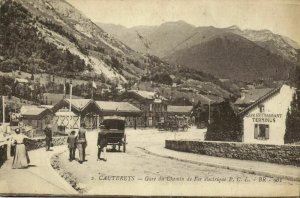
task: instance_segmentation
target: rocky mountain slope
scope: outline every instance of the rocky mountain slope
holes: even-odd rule
[[[123,26],[110,24],[96,23],[103,29],[129,46],[133,49],[145,53],[149,53],[159,57],[163,57],[167,55],[170,50],[175,47],[181,42],[191,35],[195,27],[182,21],[176,22],[166,22],[159,26],[138,26],[130,28],[127,28]],[[144,42],[149,42],[149,48],[145,47]],[[142,39],[138,36],[140,35],[143,37]]]
[[[257,45],[255,43],[235,34],[228,32],[213,36],[201,43],[188,48],[181,49],[175,52],[166,58],[170,62],[180,64],[212,74],[219,78],[227,78],[242,81],[251,81],[259,79],[266,79],[271,78],[274,80],[283,80],[288,78],[289,72],[294,64],[291,62],[286,60],[280,56],[272,53],[264,48]]]
[[[150,70],[164,70],[168,68],[168,64],[160,63],[159,68],[152,59],[134,51],[127,46],[104,31],[64,0],[1,0],[0,25],[0,69],[3,71],[9,71],[19,69],[28,72],[42,72],[51,73],[64,76],[82,76],[91,74],[104,80],[125,83],[127,79],[138,78],[142,75],[146,74],[147,68]]]
[[[296,42],[286,37],[275,34],[268,30],[242,30],[236,26],[232,26],[227,28],[217,28],[212,26],[204,27],[195,27],[182,21],[177,22],[171,22],[165,23],[159,26],[148,27],[140,30],[145,40],[152,44],[149,49],[145,48],[135,31],[139,31],[139,27],[127,28],[123,27],[117,30],[113,25],[98,24],[110,33],[129,45],[133,40],[138,41],[130,47],[139,51],[152,53],[174,64],[180,64],[186,67],[196,69],[213,74],[220,78],[229,78],[235,80],[249,81],[269,78],[276,79],[287,79],[289,70],[296,65],[298,56],[299,46]],[[121,33],[126,31],[126,36]]]

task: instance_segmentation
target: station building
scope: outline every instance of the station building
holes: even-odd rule
[[[118,99],[120,101],[127,102],[133,105],[142,111],[142,115],[137,119],[138,126],[150,127],[154,127],[158,125],[158,123],[163,122],[164,122],[165,119],[167,115],[167,110],[168,100],[157,92],[153,92],[137,90],[130,90],[128,91],[123,93]]]
[[[91,99],[63,99],[57,103],[51,110],[55,113],[60,111],[69,110],[71,102],[71,111],[77,116],[81,123],[85,123],[86,128],[94,129],[92,128],[98,128],[104,116],[116,115],[119,116],[124,116],[126,120],[126,126],[136,126],[136,121],[138,117],[140,117],[142,112],[137,108],[131,104],[127,102],[123,102],[101,101],[95,101]],[[66,115],[64,119],[70,119]],[[68,121],[66,121],[59,123],[64,123]],[[76,123],[78,122],[74,122],[74,124]]]
[[[284,138],[286,127],[286,116],[295,92],[295,88],[291,87],[287,85],[283,85],[279,87],[271,90],[267,93],[259,98],[255,101],[249,106],[242,110],[239,115],[243,117],[243,142],[246,143],[269,144],[277,144],[281,145],[284,144]]]

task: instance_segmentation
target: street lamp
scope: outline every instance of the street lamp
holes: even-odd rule
[[[210,120],[211,114],[210,116],[211,112],[210,113],[211,109],[210,104],[211,106],[210,102],[211,102],[210,98],[208,98],[208,102],[209,112],[208,120],[208,124],[210,124],[211,118]],[[212,91],[207,92],[210,94],[211,92]]]
[[[71,113],[71,107],[72,93],[72,78],[70,81],[70,91],[69,95],[70,93],[70,97],[69,100],[70,98],[69,105],[69,110]]]
[[[70,81],[70,91],[69,95],[70,93],[69,104],[69,124],[71,124],[72,117],[71,112],[71,108],[72,102],[71,104],[72,96],[72,78]],[[68,127],[71,128],[71,125]]]
[[[208,124],[210,124],[210,99],[208,104],[209,106],[208,105],[209,108],[209,113],[208,120]]]

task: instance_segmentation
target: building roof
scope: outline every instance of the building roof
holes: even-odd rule
[[[258,100],[260,98],[268,93],[274,89],[272,88],[266,88],[262,89],[256,89],[244,90],[243,92],[245,93],[244,96],[241,97],[236,100],[235,105],[240,105],[244,104],[246,105],[251,104]]]
[[[48,109],[52,109],[53,107],[53,105],[42,105],[40,106]]]
[[[93,105],[93,100],[89,99],[71,99],[72,111],[74,110],[77,113],[81,114],[88,106]],[[69,109],[70,99],[62,99],[57,103],[56,103],[52,109],[53,112],[55,112],[59,110],[60,109],[65,108]],[[96,111],[98,110],[96,109],[95,109]]]
[[[192,111],[193,107],[194,106],[176,106],[168,105],[167,108],[167,112],[170,113],[190,113]]]
[[[283,86],[279,86],[279,87],[272,89],[264,95],[259,98],[255,101],[249,106],[244,109],[240,112],[239,111],[239,115],[244,115],[252,109],[254,108],[269,98],[280,92],[280,90],[282,87]]]
[[[71,99],[71,104],[80,111],[82,111],[88,104],[92,102],[92,100],[90,99]],[[68,103],[70,103],[70,99],[66,99],[64,100]]]
[[[30,119],[42,119],[45,115],[50,114],[52,114],[51,110],[48,110],[50,109],[44,107],[31,105],[32,106],[22,106],[20,110],[20,114],[21,114],[23,118]]]
[[[142,111],[133,105],[127,102],[120,102],[102,101],[95,101],[95,102],[100,109],[105,112],[132,112],[139,113]]]
[[[122,114],[127,115],[127,113],[134,115],[140,114],[141,112],[142,111],[133,105],[127,102],[122,102],[102,101],[95,101],[91,99],[72,99],[71,103],[72,105],[72,111],[75,110],[75,113],[82,114],[93,112],[96,114],[101,114],[102,112],[112,114],[116,113],[117,115]],[[59,111],[59,109],[65,108],[69,108],[70,101],[69,99],[66,99],[62,100],[53,107],[53,112]]]

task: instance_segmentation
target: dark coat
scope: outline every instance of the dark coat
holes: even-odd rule
[[[69,135],[67,141],[69,149],[70,148],[75,148],[76,147],[76,143],[77,137],[74,135]]]
[[[98,134],[98,137],[97,146],[100,146],[101,148],[106,147],[108,143],[107,138],[107,134],[103,132],[100,131]]]
[[[46,141],[52,141],[52,130],[50,128],[46,127],[44,130],[44,132],[46,136]]]

